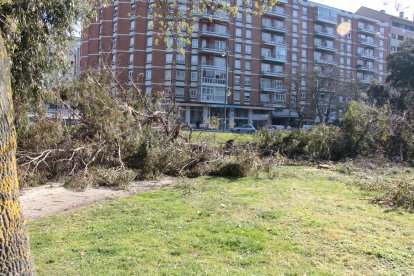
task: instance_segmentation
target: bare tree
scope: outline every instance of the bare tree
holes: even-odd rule
[[[332,114],[338,111],[338,99],[343,94],[344,88],[342,79],[337,68],[329,65],[330,66],[322,66],[313,68],[307,72],[307,89],[309,93],[312,108],[315,110],[315,119],[318,118],[320,123],[327,123],[329,120]]]

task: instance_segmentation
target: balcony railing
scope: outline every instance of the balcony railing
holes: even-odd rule
[[[364,33],[366,33],[376,35],[377,33],[374,28],[358,27],[358,31]]]
[[[272,70],[270,71],[263,71],[260,73],[264,76],[271,77],[285,77],[285,73],[282,71],[276,71]]]
[[[201,52],[217,54],[221,54],[220,55],[224,52],[226,48],[224,47],[218,47],[214,45],[205,45],[207,46],[202,46],[201,48]]]
[[[358,81],[365,84],[369,84],[374,80],[371,78],[358,78]]]
[[[369,59],[377,59],[373,54],[369,54],[364,52],[361,52],[357,54],[359,55],[357,56]]]
[[[267,92],[285,92],[286,90],[284,86],[264,86],[260,89],[262,89],[262,91]]]
[[[224,97],[224,93],[223,96],[217,95],[205,94],[201,94],[200,97],[200,102],[215,103],[224,103],[225,98]]]
[[[358,38],[358,43],[359,43],[363,45],[374,47],[376,47],[379,45],[375,42],[376,41],[372,39],[368,39]]]
[[[333,44],[329,44],[325,42],[320,42],[322,43],[316,43],[315,42],[314,47],[322,50],[331,51],[335,52],[336,50]]]
[[[275,102],[269,101],[261,101],[261,106],[266,107],[278,108],[279,107],[284,107],[285,101],[273,101]]]
[[[268,61],[277,62],[281,62],[283,63],[287,61],[287,56],[285,55],[262,55],[262,59]]]
[[[201,19],[207,19],[215,21],[228,22],[230,22],[230,19],[228,15],[224,13],[215,12],[217,13],[209,12],[205,12],[201,15]]]
[[[216,37],[225,38],[229,38],[230,35],[228,31],[227,30],[223,31],[224,30],[218,30],[214,28],[210,28],[208,27],[206,28],[202,28],[201,33],[200,31],[201,35],[205,36]]]
[[[363,71],[376,72],[376,71],[373,65],[372,66],[368,65],[362,65],[358,64],[356,69],[359,70]]]
[[[262,43],[266,45],[275,46],[284,46],[288,45],[283,41],[277,40],[262,40]]]
[[[283,34],[287,32],[287,30],[283,25],[269,24],[263,24],[262,27],[264,30],[276,32],[280,33],[284,33]]]
[[[324,29],[320,28],[316,28],[318,29],[315,29],[315,34],[320,36],[324,36],[332,38],[336,38],[337,36],[333,30]]]
[[[200,67],[201,68],[216,69],[220,69],[225,70],[225,65],[221,64],[217,64],[213,62],[208,61],[206,62],[201,62]]]
[[[336,65],[338,63],[334,60],[336,59],[325,58],[321,58],[319,59],[315,58],[314,61],[318,63],[328,64],[332,65]]]
[[[282,18],[285,19],[283,18],[288,18],[289,15],[282,9],[275,9],[271,10],[267,10],[263,13],[266,15]]]

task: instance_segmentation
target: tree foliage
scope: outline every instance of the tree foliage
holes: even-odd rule
[[[387,59],[387,64],[390,75],[388,76],[386,81],[392,86],[396,88],[400,88],[414,90],[414,38],[408,38],[403,42],[402,42],[398,51],[390,55]]]

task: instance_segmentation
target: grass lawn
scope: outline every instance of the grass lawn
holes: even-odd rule
[[[253,134],[242,134],[230,133],[216,132],[212,132],[194,131],[192,135],[192,141],[200,143],[200,142],[204,142],[208,141],[210,143],[217,145],[223,145],[229,140],[234,139],[236,143],[240,143],[257,142],[258,138],[257,135]],[[189,132],[184,132],[188,135]]]
[[[29,224],[32,251],[39,275],[234,275],[325,274],[345,275],[354,274],[386,275],[414,273],[414,214],[397,211],[386,212],[384,207],[369,204],[367,199],[373,196],[372,192],[360,191],[345,184],[349,177],[336,172],[320,171],[305,167],[282,167],[274,181],[263,178],[247,178],[239,180],[206,177],[193,180],[185,179],[175,186],[93,206],[83,210],[38,220]]]

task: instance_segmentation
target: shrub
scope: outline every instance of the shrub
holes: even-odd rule
[[[85,174],[83,171],[80,171],[76,173],[68,178],[64,183],[64,187],[68,189],[78,191],[82,191],[86,189],[89,185],[90,184],[90,180]]]
[[[223,177],[227,177],[240,178],[248,176],[249,172],[249,168],[244,164],[236,162],[230,162],[221,166],[216,170],[214,170],[211,174],[211,175]]]
[[[405,180],[400,180],[396,183],[395,187],[390,190],[382,196],[371,201],[379,204],[390,206],[388,207],[396,208],[400,207],[412,212],[414,211],[414,179],[403,179]]]
[[[137,174],[130,170],[121,169],[107,168],[103,168],[97,167],[90,170],[90,175],[91,173],[91,178],[93,185],[101,187],[109,187],[119,189],[125,189],[129,186],[130,182],[134,180]]]

